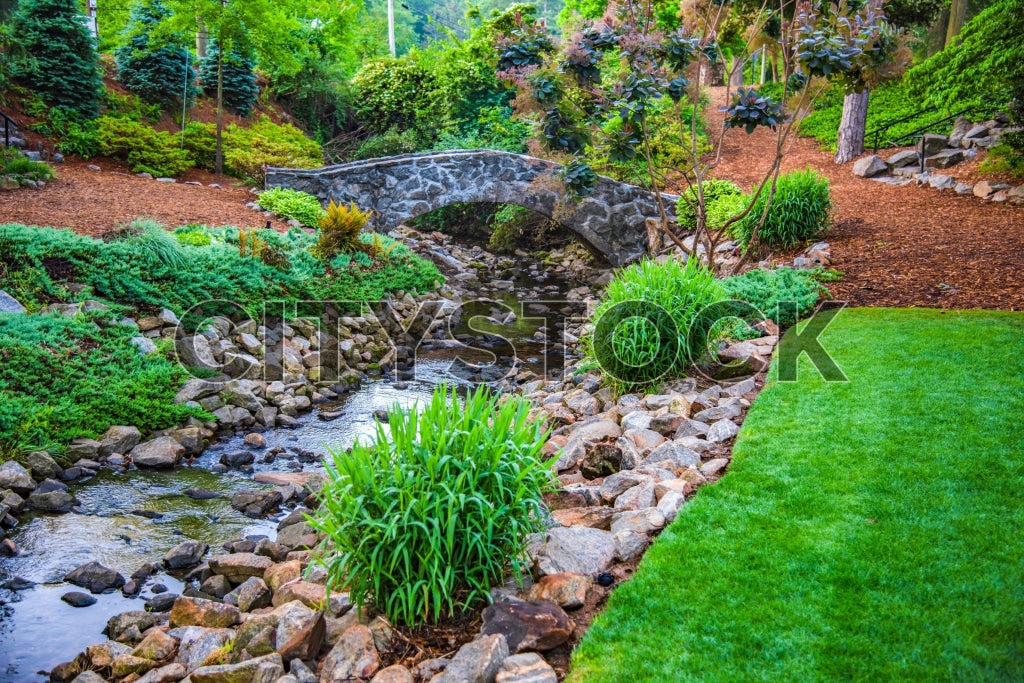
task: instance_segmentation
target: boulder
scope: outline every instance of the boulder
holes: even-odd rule
[[[996,192],[1010,188],[1010,184],[982,180],[975,184],[973,191],[974,195],[980,198],[987,198]]]
[[[513,655],[505,659],[495,678],[495,683],[557,683],[558,678],[554,670],[540,655],[531,652]]]
[[[190,336],[176,340],[175,347],[177,353],[178,361],[184,366],[190,368],[198,368],[209,370],[218,371],[220,368],[215,359],[208,339],[201,335]]]
[[[581,607],[585,604],[587,593],[592,583],[590,577],[577,574],[562,573],[544,576],[531,587],[528,596],[531,601],[551,601],[566,609],[575,609]]]
[[[266,571],[273,563],[270,558],[252,553],[244,552],[211,557],[209,561],[210,570],[217,574],[222,574],[234,583],[240,583],[251,577],[263,578]]]
[[[270,490],[248,489],[237,493],[232,496],[231,504],[233,508],[250,517],[259,518],[266,516],[269,512],[282,503],[284,497],[278,490]]]
[[[628,561],[640,555],[647,548],[650,543],[650,537],[646,534],[633,531],[625,531],[614,534],[615,550],[616,558],[622,561]]]
[[[74,607],[86,607],[96,603],[97,599],[88,594],[76,591],[71,591],[60,596],[62,601]]]
[[[902,150],[890,156],[886,163],[892,169],[901,168],[919,164],[919,156],[916,150]]]
[[[662,513],[667,523],[674,521],[685,501],[684,495],[676,491],[666,491],[659,501],[657,506],[657,510]]]
[[[607,502],[613,501],[626,491],[649,480],[648,476],[629,470],[624,470],[609,476],[605,478],[600,487],[600,495],[601,499]]]
[[[948,139],[946,136],[937,134],[925,134],[922,139],[923,153],[926,158],[934,155],[947,148]]]
[[[503,636],[499,634],[482,636],[460,648],[443,671],[431,679],[431,683],[492,683],[495,679],[497,672],[510,652]]]
[[[378,672],[373,678],[370,683],[414,683],[415,680],[412,673],[404,666],[397,664],[388,667]]]
[[[312,608],[317,609],[327,601],[326,589],[324,585],[301,580],[297,580],[285,584],[278,589],[273,596],[273,605],[277,607],[291,601],[298,601]]]
[[[63,470],[51,456],[46,451],[35,451],[29,453],[26,457],[26,463],[33,477],[38,480],[45,479],[59,479],[63,473]]]
[[[153,669],[140,678],[134,683],[173,683],[182,679],[186,676],[188,672],[185,666],[179,663],[172,663],[157,669]]]
[[[138,657],[131,654],[125,654],[119,656],[114,659],[111,669],[113,678],[118,679],[122,679],[130,676],[134,679],[136,676],[147,672],[155,666],[155,662],[149,659]]]
[[[614,559],[615,545],[611,532],[578,526],[576,527],[560,527],[549,530],[546,542],[538,552],[536,559],[540,575],[566,573],[592,575],[606,570]]]
[[[133,426],[111,426],[100,441],[97,454],[101,457],[106,457],[114,453],[125,454],[129,453],[139,442],[141,438],[141,434],[137,428]]]
[[[732,439],[737,435],[739,430],[738,426],[731,421],[722,419],[712,424],[708,432],[707,441],[714,443],[720,443]]]
[[[366,625],[356,624],[346,630],[340,637],[323,662],[320,679],[322,683],[342,683],[357,679],[367,679],[374,675],[380,667],[379,655],[374,643],[373,634]]]
[[[234,664],[217,665],[200,667],[187,676],[191,683],[273,683],[280,677],[284,675],[284,668],[281,656],[277,652]]]
[[[272,594],[264,580],[256,577],[249,577],[233,591],[226,596],[225,602],[238,606],[241,612],[248,612],[270,606]]]
[[[237,624],[240,619],[240,613],[237,607],[203,599],[182,596],[177,598],[171,611],[169,623],[172,628],[183,626],[201,626],[207,628],[226,628]]]
[[[503,636],[510,652],[535,651],[546,651],[565,643],[569,638],[575,626],[562,609],[553,601],[517,601],[497,602],[490,605],[483,611],[483,621],[481,633],[485,635],[498,634]]]
[[[100,442],[95,440],[82,438],[73,440],[66,448],[63,457],[73,464],[83,459],[93,461],[97,459]]]
[[[274,564],[265,570],[263,578],[272,591],[277,591],[285,584],[296,580],[301,577],[302,569],[301,564],[298,560],[293,560]]]
[[[57,489],[41,492],[35,492],[28,497],[26,502],[29,508],[42,512],[61,513],[68,513],[74,506],[78,505],[78,500],[66,491]]]
[[[107,621],[104,632],[108,637],[115,641],[120,641],[125,634],[133,630],[140,633],[152,627],[156,622],[156,618],[152,613],[139,610],[122,613],[111,618]]]
[[[865,178],[870,178],[885,173],[888,169],[887,164],[877,154],[857,160],[854,164],[852,171],[854,175]]]
[[[666,442],[652,451],[650,455],[642,462],[646,465],[655,465],[668,469],[700,465],[701,461],[700,455],[692,450],[674,442]]]
[[[201,563],[203,557],[210,547],[205,543],[193,540],[187,540],[173,548],[164,555],[163,562],[166,567],[173,570],[189,568]]]
[[[594,479],[614,474],[622,469],[622,449],[615,443],[604,442],[593,445],[588,449],[580,465],[580,473],[588,479]]]
[[[125,578],[114,570],[105,567],[97,562],[93,561],[77,568],[65,576],[63,580],[86,589],[95,594],[119,588],[125,584]]]
[[[941,174],[929,174],[927,181],[930,187],[941,190],[950,189],[955,189],[958,184],[954,177]]]
[[[615,511],[606,506],[585,507],[565,508],[551,511],[551,515],[558,524],[565,527],[582,526],[608,530]]]
[[[617,510],[639,510],[651,507],[656,504],[656,500],[654,488],[654,482],[648,481],[627,490],[616,498],[613,507]]]
[[[178,640],[162,631],[153,629],[131,653],[133,656],[155,661],[162,661],[168,659],[176,652],[178,645]]]
[[[29,472],[20,464],[12,459],[0,465],[0,490],[9,489],[20,495],[26,495],[32,492],[36,487],[36,483],[32,478]]]
[[[945,149],[926,158],[925,163],[926,167],[945,169],[960,163],[965,159],[963,150],[957,149]]]
[[[275,640],[278,653],[286,660],[296,659],[311,660],[317,657],[324,642],[326,633],[326,626],[323,613],[310,608],[298,601],[292,601],[281,606],[273,611],[278,621]]]
[[[163,436],[138,445],[131,450],[130,455],[132,462],[141,468],[166,469],[172,468],[178,464],[185,450],[179,442],[169,436]]]
[[[185,666],[188,671],[194,670],[200,666],[214,653],[223,648],[227,641],[234,638],[236,632],[227,628],[208,629],[197,626],[189,626],[172,629],[168,634],[179,639],[179,646],[176,661]]]
[[[650,534],[663,528],[666,522],[664,514],[655,507],[644,508],[646,509],[625,511],[616,514],[611,525],[611,533],[616,534],[626,531],[631,531],[646,534]]]
[[[5,290],[0,290],[0,314],[24,314],[28,311],[23,305],[11,296]]]

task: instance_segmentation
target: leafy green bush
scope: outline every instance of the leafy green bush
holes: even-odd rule
[[[327,209],[320,217],[316,243],[311,250],[314,256],[323,261],[330,261],[340,254],[352,253],[359,244],[360,233],[372,215],[368,212],[363,212],[353,203],[347,206],[335,204],[332,199]]]
[[[233,124],[228,126],[224,135],[224,149],[225,167],[230,174],[256,185],[263,184],[263,166],[299,168],[315,168],[323,165],[323,154],[319,144],[309,138],[300,130],[290,124],[276,124],[264,116],[249,128],[243,128]]]
[[[402,155],[416,152],[423,149],[424,142],[417,132],[413,130],[400,130],[396,127],[391,127],[383,134],[370,137],[359,146],[352,156],[352,159],[357,160]]]
[[[1009,175],[1019,179],[1024,179],[1024,154],[1006,144],[1001,144],[989,149],[985,158],[978,166],[979,170],[984,173]]]
[[[118,80],[129,90],[139,95],[148,102],[169,105],[180,103],[182,98],[190,104],[197,96],[196,74],[189,58],[187,43],[178,36],[155,38],[153,33],[160,23],[168,19],[172,14],[161,0],[140,0],[130,9],[129,20],[124,35],[126,42],[114,51]]]
[[[23,440],[25,432],[48,435],[54,442],[64,443],[81,436],[96,437],[113,424],[133,424],[144,432],[173,426],[191,415],[204,416],[201,412],[174,403],[174,396],[188,375],[178,364],[161,354],[143,355],[129,340],[139,332],[133,327],[110,323],[99,314],[82,314],[73,318],[56,315],[0,315],[0,345],[4,359],[0,366],[0,444]]]
[[[310,523],[328,536],[320,551],[320,560],[328,569],[328,590],[346,589],[357,606],[373,602],[392,622],[410,625],[437,620],[489,599],[490,588],[501,583],[509,569],[520,575],[528,563],[525,544],[528,535],[545,529],[542,494],[553,487],[549,465],[539,457],[545,438],[543,425],[530,417],[530,403],[516,396],[502,402],[483,386],[466,396],[465,406],[448,386],[439,386],[421,413],[393,408],[388,415],[389,430],[380,424],[374,445],[355,444],[350,453],[334,452],[328,471],[330,482],[321,494],[321,506]]]
[[[19,51],[12,65],[12,75],[22,79],[31,90],[39,94],[51,105],[64,107],[78,112],[86,118],[94,118],[98,115],[102,85],[95,44],[85,25],[78,2],[74,0],[20,0],[13,18],[11,35]]]
[[[100,152],[105,156],[119,158],[126,161],[134,172],[147,172],[155,176],[176,176],[193,167],[194,162],[187,151],[180,148],[178,139],[169,133],[156,130],[145,124],[125,118],[105,116],[98,120],[97,140]]]
[[[0,176],[10,176],[17,180],[23,179],[34,180],[49,180],[55,177],[53,169],[46,163],[33,161],[16,149],[12,148],[5,148],[0,151]]]
[[[260,193],[258,201],[260,207],[286,219],[294,219],[308,227],[317,227],[324,212],[319,199],[307,193],[295,190],[283,188],[272,188]]]
[[[787,327],[797,323],[797,315],[804,316],[813,311],[821,295],[827,294],[828,290],[819,280],[820,271],[806,271],[785,267],[772,270],[754,269],[740,275],[725,278],[722,283],[726,295],[732,299],[747,302],[781,326]],[[778,306],[783,302],[793,302],[795,307]]]
[[[254,62],[248,51],[236,45],[222,59],[222,94],[225,107],[244,117],[250,116],[256,105],[259,93]],[[216,41],[211,41],[205,57],[200,63],[200,79],[204,92],[210,97],[216,97],[218,86],[218,57],[221,49]]]
[[[710,219],[710,215],[716,202],[721,199],[742,196],[743,192],[736,184],[728,180],[710,178],[704,181],[702,190],[705,203],[706,218]],[[677,222],[682,229],[691,232],[697,229],[697,215],[695,210],[698,194],[696,186],[686,189],[677,204]],[[710,225],[716,225],[709,220]]]
[[[780,175],[777,181],[775,193],[765,221],[758,232],[757,239],[759,244],[775,247],[791,247],[818,235],[828,227],[832,205],[828,179],[812,169],[808,168],[802,171],[796,171]],[[734,236],[745,246],[750,244],[754,228],[764,213],[764,207],[769,193],[765,187],[748,216],[732,226]]]
[[[700,315],[707,307],[723,300],[724,292],[720,283],[709,270],[693,258],[682,264],[673,258],[662,262],[645,260],[619,271],[606,289],[605,297],[590,318],[595,330],[584,338],[583,349],[589,363],[598,366],[610,377],[628,387],[649,384],[668,375],[680,374],[688,363],[699,359],[707,348],[709,331],[714,321]]]
[[[193,121],[186,124],[183,137],[184,149],[188,152],[196,167],[211,171],[215,170],[216,129],[214,124],[202,123]]]
[[[77,156],[88,159],[98,153],[97,129],[95,121],[88,119],[75,110],[60,106],[50,108],[40,99],[28,98],[26,102],[26,111],[29,115],[44,118],[41,122],[32,125],[32,129],[56,141],[55,148],[63,154]]]

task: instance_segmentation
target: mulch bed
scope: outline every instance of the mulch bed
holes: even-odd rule
[[[812,167],[830,178],[836,208],[833,229],[823,238],[832,245],[833,267],[844,273],[843,281],[828,284],[835,298],[860,306],[971,308],[1024,310],[1024,208],[914,185],[896,187],[852,175],[852,163],[836,166],[829,152],[820,150],[812,138],[794,138],[783,162],[783,171]],[[775,152],[775,133],[762,128],[750,135],[733,128],[726,135],[721,163],[713,175],[730,179],[747,188],[761,180]],[[713,123],[722,119],[718,109],[724,98],[724,88],[712,88],[712,103],[707,112]],[[972,163],[963,175],[974,175]],[[957,176],[956,168],[940,172]]]
[[[244,205],[256,198],[247,187],[239,187],[237,179],[217,176],[201,171],[191,170],[174,185],[135,177],[124,165],[108,160],[70,161],[54,165],[58,177],[40,190],[24,189],[0,192],[0,223],[15,223],[73,229],[81,234],[99,237],[138,217],[151,218],[171,227],[194,223],[217,226],[226,225],[248,228],[265,228],[268,218]],[[274,219],[271,226],[279,230],[288,229],[285,224]],[[204,187],[183,184],[189,180],[200,181]],[[219,183],[223,189],[205,187],[210,183]],[[89,164],[101,167],[101,171],[87,169]]]

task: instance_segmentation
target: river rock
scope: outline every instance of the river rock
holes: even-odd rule
[[[0,557],[16,557],[19,553],[19,549],[15,542],[9,538],[4,538],[0,543]],[[0,506],[0,512],[4,509]]]
[[[214,573],[224,575],[234,583],[240,583],[252,576],[262,578],[267,570],[273,563],[270,558],[252,553],[234,553],[227,555],[222,555],[210,558],[209,563],[210,568]]]
[[[553,668],[538,654],[530,652],[510,656],[504,661],[495,678],[495,683],[557,683],[557,675]]]
[[[681,493],[669,490],[665,492],[660,499],[657,506],[657,510],[662,513],[667,523],[672,522],[685,502],[685,498]]]
[[[580,473],[588,479],[594,479],[614,474],[622,469],[622,449],[615,443],[604,442],[592,445],[587,451],[580,465]]]
[[[188,671],[185,666],[179,663],[172,663],[165,666],[149,671],[134,683],[171,683],[182,680],[187,675]]]
[[[166,567],[173,570],[188,568],[200,564],[209,547],[206,543],[193,540],[187,540],[167,552],[163,558],[163,562]]]
[[[606,570],[613,560],[615,553],[614,540],[610,532],[581,526],[574,527],[560,527],[549,530],[546,542],[538,552],[536,559],[540,575],[567,573],[590,575]]]
[[[239,610],[233,606],[207,600],[182,596],[177,598],[171,611],[169,624],[173,628],[183,626],[200,626],[208,628],[225,628],[238,624],[240,617]]]
[[[718,421],[711,425],[707,435],[707,441],[714,443],[718,443],[726,441],[733,438],[737,435],[739,430],[738,426],[729,420],[724,419]]]
[[[460,648],[443,671],[431,679],[431,683],[492,683],[499,669],[509,654],[509,648],[502,634],[483,635]]]
[[[255,577],[250,577],[225,597],[225,602],[237,605],[242,612],[248,612],[269,606],[271,601],[271,591],[262,579]]]
[[[24,314],[28,311],[23,305],[11,296],[5,290],[0,290],[0,313],[9,314]]]
[[[616,534],[626,531],[631,531],[646,534],[650,534],[663,528],[666,522],[664,514],[655,507],[651,507],[644,509],[621,512],[615,515],[611,525],[611,533]]]
[[[277,490],[270,491],[255,489],[249,489],[234,494],[231,503],[233,508],[250,517],[260,518],[266,515],[283,501],[283,495]]]
[[[139,442],[141,438],[141,434],[137,428],[133,426],[111,426],[104,435],[100,442],[97,454],[101,457],[107,457],[114,453],[125,454],[130,452]]]
[[[74,506],[78,505],[78,500],[73,496],[64,490],[51,490],[43,492],[36,492],[29,496],[26,502],[31,509],[44,512],[59,513],[68,513]]]
[[[306,660],[315,659],[319,653],[326,635],[326,626],[323,613],[310,608],[298,601],[292,601],[274,609],[278,622],[275,639],[277,650],[283,659],[290,660],[296,658]]]
[[[65,576],[63,580],[86,589],[95,594],[102,593],[122,586],[126,583],[124,577],[114,570],[105,567],[94,561],[80,566]]]
[[[378,672],[373,678],[370,683],[414,683],[415,680],[412,673],[405,667],[397,664],[388,667]]]
[[[184,447],[177,441],[171,437],[163,436],[138,445],[131,450],[130,455],[132,462],[139,467],[159,469],[170,469],[177,465],[185,451]]]
[[[369,678],[375,674],[380,666],[379,656],[373,640],[373,634],[366,625],[356,624],[345,631],[324,660],[320,680],[324,683],[341,683],[360,678]]]
[[[274,593],[273,604],[276,608],[288,602],[297,600],[312,608],[318,608],[327,601],[326,586],[300,580],[296,580],[283,585]]]
[[[120,641],[125,634],[131,630],[142,632],[152,627],[156,622],[156,617],[152,614],[145,611],[137,610],[123,613],[110,618],[107,622],[106,626],[103,632],[110,638],[115,641]]]
[[[654,465],[669,469],[701,465],[701,459],[698,453],[675,442],[666,442],[654,449],[648,457],[643,461],[643,465]]]
[[[617,510],[640,510],[646,508],[653,507],[656,503],[656,499],[654,491],[654,482],[648,481],[629,489],[616,498],[613,507]]]
[[[20,495],[30,494],[36,488],[36,484],[28,471],[20,464],[12,459],[0,465],[0,490],[9,489]]]
[[[74,607],[85,607],[97,603],[97,599],[88,594],[76,591],[72,591],[62,595],[61,600]]]
[[[640,555],[647,548],[650,543],[650,537],[646,534],[633,531],[624,531],[614,534],[615,552],[616,558],[622,561],[628,561]]]
[[[551,601],[566,609],[575,609],[581,607],[585,604],[587,593],[591,585],[591,581],[589,577],[577,574],[562,573],[544,576],[531,587],[528,596],[531,601]]]
[[[877,155],[872,155],[858,160],[854,163],[852,171],[854,175],[865,178],[870,178],[885,173],[888,169],[887,163]]]
[[[233,630],[225,628],[210,629],[197,626],[189,626],[172,629],[168,634],[179,639],[178,653],[175,660],[184,666],[190,671],[199,667],[214,653],[221,649],[229,639],[233,638],[235,634]]]
[[[178,640],[162,631],[153,629],[131,653],[134,656],[155,661],[162,661],[168,659],[176,652],[178,645]]]
[[[890,156],[887,162],[888,168],[895,169],[919,164],[919,156],[916,150],[902,150]]]
[[[563,527],[582,526],[606,530],[610,528],[611,519],[615,511],[606,506],[565,508],[551,511],[552,518]]]
[[[482,612],[483,623],[481,633],[486,635],[497,634],[503,635],[510,652],[537,651],[549,650],[567,641],[575,625],[557,604],[551,601],[517,601],[510,602],[497,602],[490,605]]]
[[[51,456],[46,451],[35,451],[29,453],[26,457],[26,463],[32,475],[36,479],[56,479],[61,477],[63,470]]]
[[[202,582],[200,591],[208,595],[223,599],[227,595],[232,591],[231,583],[226,576],[215,574]]]
[[[201,667],[192,672],[188,678],[193,683],[272,683],[284,674],[283,662],[279,654],[273,653],[235,664],[231,664]]]
[[[626,491],[649,480],[648,476],[629,470],[624,470],[605,478],[600,487],[600,495],[601,499],[607,502],[613,501]]]
[[[293,560],[274,564],[265,570],[263,578],[272,591],[276,592],[285,584],[300,578],[302,571],[301,563],[297,560]]]
[[[111,668],[113,678],[120,679],[136,675],[140,675],[150,670],[155,666],[155,662],[149,659],[135,656],[131,654],[125,654],[117,657],[114,661]]]

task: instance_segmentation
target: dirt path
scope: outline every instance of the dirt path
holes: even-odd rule
[[[170,227],[193,223],[247,227],[265,227],[267,220],[262,214],[244,206],[255,197],[247,188],[235,186],[236,180],[193,171],[173,185],[135,177],[123,166],[107,160],[94,160],[89,162],[71,161],[54,166],[59,177],[41,190],[22,190],[0,193],[0,223],[20,223],[61,228],[68,227],[82,234],[99,236],[139,217],[152,218]],[[196,180],[203,183],[203,187],[185,184],[184,180]],[[218,182],[224,189],[209,188],[205,185]],[[87,169],[90,164],[101,166],[101,171]],[[282,229],[288,227],[275,220],[273,226]]]
[[[833,266],[844,273],[844,281],[830,285],[835,297],[859,305],[1024,310],[1024,208],[912,185],[897,187],[853,176],[850,164],[835,166],[829,153],[819,149],[812,138],[794,138],[782,170],[800,169],[809,165],[830,178],[836,209],[833,228],[824,238],[832,245]],[[734,128],[726,135],[722,162],[714,171],[715,176],[731,179],[746,188],[762,178],[775,152],[775,134],[763,128],[750,135]],[[709,115],[712,131],[721,122],[724,88],[713,88]]]

